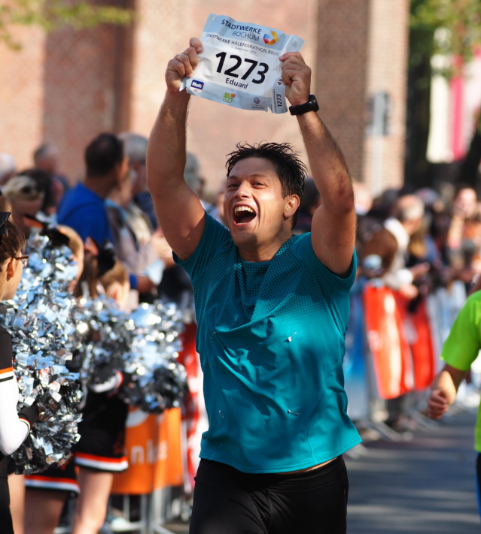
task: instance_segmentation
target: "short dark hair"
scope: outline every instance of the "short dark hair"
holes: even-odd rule
[[[289,143],[275,143],[262,142],[251,145],[247,143],[236,145],[236,150],[228,154],[226,164],[227,176],[229,176],[233,168],[239,161],[249,158],[263,158],[269,160],[273,165],[281,183],[283,197],[290,195],[297,195],[301,200],[303,195],[305,181],[308,176],[308,170],[306,166],[300,159],[298,155]],[[292,227],[294,227],[297,221],[299,213],[299,207],[293,216]]]
[[[11,221],[7,220],[3,226],[6,230],[6,234],[0,235],[0,271],[4,262],[12,258],[16,257],[19,252],[23,251],[25,244],[25,237]]]
[[[116,135],[109,133],[102,133],[90,142],[85,151],[85,159],[87,176],[106,176],[117,164],[121,164],[124,157],[124,152],[123,143]]]

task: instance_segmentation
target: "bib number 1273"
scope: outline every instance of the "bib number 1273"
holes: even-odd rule
[[[247,80],[256,68],[260,67],[254,74],[260,77],[252,80],[252,83],[259,84],[263,83],[265,80],[265,74],[269,71],[269,66],[265,63],[256,61],[248,58],[244,59],[237,55],[233,54],[229,56],[229,60],[234,60],[236,63],[223,71],[225,61],[227,56],[226,52],[221,52],[214,56],[220,59],[217,68],[217,73],[225,74],[234,78],[238,78],[239,74],[235,72],[240,68],[243,63],[246,63],[250,65],[246,71],[241,77],[241,80]]]

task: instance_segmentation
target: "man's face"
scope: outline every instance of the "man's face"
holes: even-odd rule
[[[292,213],[292,197],[299,198],[294,195],[283,197],[281,183],[273,165],[269,160],[262,158],[248,158],[239,161],[233,168],[230,175],[227,179],[224,200],[224,218],[233,238],[235,244],[239,247],[261,247],[275,241],[278,236],[283,235],[287,228],[292,223],[288,219]]]
[[[125,155],[121,163],[116,164],[111,174],[111,181],[112,189],[116,187],[120,187],[127,179],[130,179],[130,174],[129,161],[128,156]]]

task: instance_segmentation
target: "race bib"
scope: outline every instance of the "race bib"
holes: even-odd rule
[[[284,53],[300,51],[304,43],[303,39],[267,27],[237,22],[227,16],[210,14],[201,37],[203,51],[199,56],[199,63],[192,78],[184,78],[181,89],[186,88],[190,94],[242,109],[266,111],[270,109],[273,113],[286,113],[285,87],[282,81],[281,66],[279,59]]]

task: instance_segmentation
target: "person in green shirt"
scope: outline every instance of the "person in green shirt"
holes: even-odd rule
[[[446,364],[433,382],[427,406],[427,414],[432,420],[440,419],[448,410],[455,400],[459,386],[477,357],[481,348],[481,291],[477,291],[470,296],[461,310],[442,349],[441,357]],[[475,449],[478,453],[477,462],[477,484],[478,506],[481,516],[481,500],[480,496],[481,480],[481,405],[480,407],[475,428]]]

